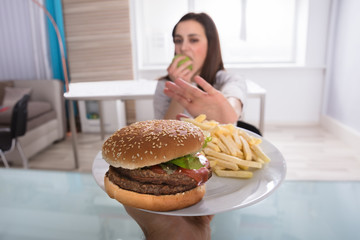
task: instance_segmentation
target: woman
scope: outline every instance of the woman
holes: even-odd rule
[[[188,13],[175,26],[172,34],[175,46],[175,55],[182,55],[174,59],[167,69],[168,75],[159,80],[154,98],[155,118],[160,119],[176,119],[180,113],[195,116],[204,113],[210,119],[223,123],[235,123],[241,115],[245,97],[245,83],[243,79],[231,75],[224,71],[218,34],[214,23],[210,17],[204,13]],[[206,216],[184,217],[160,215],[143,211],[130,207],[125,206],[126,211],[139,225],[143,231],[146,239],[211,239],[211,230],[210,225],[213,215]],[[178,66],[179,63],[188,57],[191,59]]]
[[[154,100],[155,118],[160,119],[175,119],[178,114],[186,114],[194,117],[202,113],[206,114],[208,119],[215,120],[221,123],[234,123],[240,118],[245,100],[246,85],[243,79],[228,73],[224,70],[218,33],[215,25],[211,18],[205,13],[187,13],[175,26],[172,34],[175,47],[175,55],[182,55],[174,59],[167,69],[168,75],[159,80],[155,94]],[[178,64],[187,57],[191,59],[178,66]]]

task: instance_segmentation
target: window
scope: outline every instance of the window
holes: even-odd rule
[[[174,51],[171,34],[173,28],[177,21],[185,14],[190,11],[199,12],[206,12],[212,17],[218,29],[221,43],[223,58],[225,64],[262,63],[288,63],[295,62],[296,57],[297,7],[297,0],[225,0],[221,1],[217,0],[179,0],[175,1],[161,0],[137,0],[133,6],[135,15],[136,49],[137,60],[139,69],[144,69],[162,67],[167,66],[173,57]]]

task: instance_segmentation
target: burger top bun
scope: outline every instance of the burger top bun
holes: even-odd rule
[[[130,169],[135,169],[158,164],[189,154],[194,153],[200,150],[204,142],[204,136],[202,131],[199,127],[187,122],[175,120],[151,120],[134,123],[117,131],[104,142],[102,149],[102,156],[104,160],[114,167],[120,167]]]

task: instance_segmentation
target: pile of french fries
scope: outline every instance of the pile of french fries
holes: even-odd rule
[[[210,162],[210,166],[217,176],[223,177],[242,178],[252,178],[254,170],[262,168],[264,164],[268,163],[270,159],[259,146],[262,140],[259,138],[252,136],[245,131],[238,128],[231,124],[222,125],[215,121],[206,120],[206,115],[202,114],[195,118],[182,118],[181,120],[191,123],[199,127],[203,130],[206,137],[211,137],[211,140],[203,150],[203,152]]]

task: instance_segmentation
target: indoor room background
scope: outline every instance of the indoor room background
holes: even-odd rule
[[[266,89],[265,124],[270,125],[282,124],[289,125],[321,125],[355,145],[359,146],[360,112],[357,105],[360,101],[359,88],[360,71],[357,65],[359,58],[359,32],[354,22],[359,22],[359,16],[355,10],[359,3],[355,1],[321,0],[315,1],[309,0],[243,1],[227,0],[222,2],[221,8],[217,8],[219,1],[185,0],[174,1],[158,0],[136,0],[132,1],[122,0],[86,1],[82,0],[39,1],[43,3],[53,2],[62,12],[62,31],[65,44],[71,82],[134,79],[154,80],[163,75],[173,54],[171,35],[172,28],[178,18],[188,11],[206,11],[213,17],[219,29],[225,65],[228,71],[241,74]],[[52,28],[45,19],[44,13],[31,1],[23,0],[2,0],[0,4],[0,41],[0,79],[51,79],[56,75],[51,56],[51,42],[47,37],[47,31]],[[153,118],[151,100],[126,102],[127,123],[147,119]],[[259,120],[259,104],[257,99],[249,99],[245,111],[245,120],[254,123]],[[271,15],[272,11],[279,13]]]

